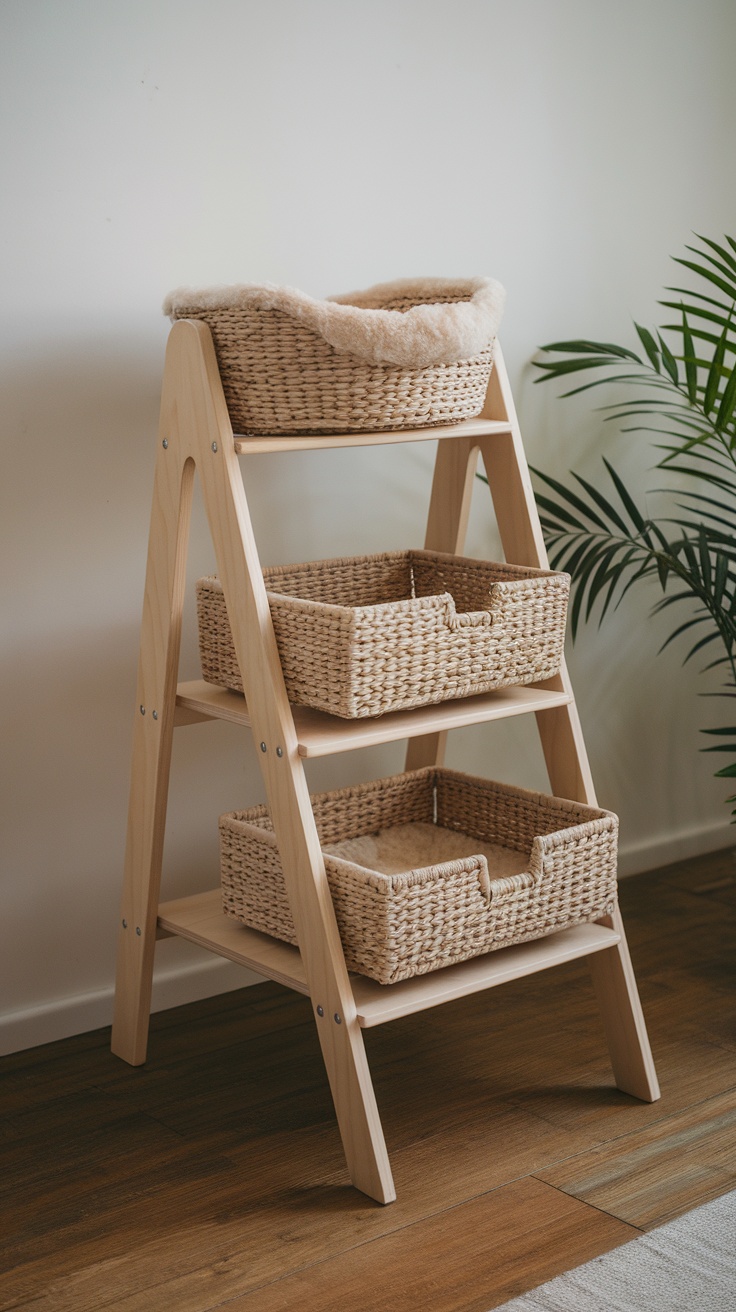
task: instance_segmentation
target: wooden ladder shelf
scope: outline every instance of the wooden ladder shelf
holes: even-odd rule
[[[546,569],[547,559],[507,375],[498,348],[482,416],[455,426],[362,435],[244,438],[233,436],[209,329],[202,322],[182,320],[172,327],[167,348],[146,577],[136,702],[133,756],[112,1046],[115,1053],[133,1065],[145,1062],[156,938],[176,934],[310,996],[352,1183],[382,1204],[394,1200],[395,1190],[364,1048],[362,1029],[579,957],[588,958],[618,1087],[639,1099],[654,1101],[659,1091],[620,914],[386,987],[347,973],[304,772],[304,758],[407,738],[406,769],[442,763],[447,731],[454,727],[534,711],[553,793],[595,806],[595,795],[567,671],[537,686],[508,688],[481,696],[353,722],[289,705],[238,460],[239,454],[439,439],[425,545],[429,550],[462,553],[478,456],[483,459],[507,561]],[[249,726],[254,736],[285,873],[299,949],[233,923],[223,915],[218,890],[158,905],[174,726],[218,717]],[[246,694],[245,698],[198,681],[176,687],[194,470],[198,473]]]

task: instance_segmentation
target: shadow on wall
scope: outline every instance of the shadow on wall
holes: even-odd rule
[[[78,1025],[77,999],[111,989],[124,852],[139,636],[164,353],[162,340],[99,334],[18,353],[4,380],[4,406],[0,420],[6,464],[0,492],[3,545],[3,643],[0,651],[2,764],[0,768],[3,842],[0,891],[0,1018],[72,1004],[70,1025]],[[218,882],[218,814],[260,800],[262,785],[252,745],[232,726],[212,724],[176,735],[170,824],[167,829],[163,896],[172,897]],[[205,519],[195,497],[181,678],[199,677],[191,574],[211,570],[211,545]],[[166,968],[190,961],[180,942],[165,952]],[[38,1042],[61,1031],[32,1029]],[[102,1023],[94,1007],[90,1023]]]
[[[67,956],[80,936],[71,927],[109,913],[108,874],[119,873],[122,864],[131,734],[131,708],[135,690],[135,635],[130,625],[29,644],[19,643],[3,665],[2,678],[5,691],[2,734],[5,745],[2,792],[5,816],[4,861],[8,863],[2,893],[7,925],[11,925],[15,942],[24,932],[24,923],[32,921],[38,949],[45,954]]]
[[[163,350],[158,341],[100,334],[18,349],[3,386],[2,432],[5,466],[0,494],[3,552],[2,724],[3,882],[4,923],[11,940],[2,954],[14,977],[9,999],[23,1003],[37,992],[32,980],[52,979],[62,992],[66,975],[80,987],[80,974],[94,978],[102,917],[117,903],[124,831],[133,700]],[[88,964],[81,973],[69,958],[87,953]],[[41,997],[49,990],[38,982]]]
[[[125,602],[132,550],[144,560],[163,354],[158,343],[100,336],[65,341],[42,352],[19,353],[2,382],[3,394],[2,429],[7,460],[3,491],[3,529],[9,543],[15,597],[24,617],[14,624],[14,631],[26,630],[27,618],[44,612],[43,601],[51,602],[51,626],[73,624],[101,605],[110,607],[112,593],[122,585]]]

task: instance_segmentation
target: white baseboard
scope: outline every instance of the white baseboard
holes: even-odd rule
[[[731,847],[736,848],[736,826],[724,821],[705,826],[682,831],[676,834],[663,834],[632,845],[623,845],[619,851],[619,876],[624,878],[711,852]]]
[[[112,1021],[114,991],[112,984],[100,990],[64,997],[0,1016],[0,1055],[5,1055],[110,1025]],[[189,962],[185,966],[154,973],[152,1011],[157,1012],[261,982],[261,978],[252,971],[208,954],[201,962]]]
[[[0,1016],[0,1054],[9,1054],[109,1025],[112,1019],[113,989],[112,985],[97,991],[54,1000]],[[156,1012],[261,982],[261,978],[249,970],[215,957],[207,956],[204,960],[156,973],[154,977],[152,1010]],[[736,826],[723,823],[685,831],[675,835],[661,835],[645,842],[622,847],[619,854],[619,874],[624,878],[722,848],[736,847]]]

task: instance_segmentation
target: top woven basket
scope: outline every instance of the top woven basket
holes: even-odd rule
[[[165,299],[163,310],[172,319],[199,319],[209,324],[231,421],[236,432],[255,435],[376,431],[450,424],[478,415],[482,408],[492,363],[492,351],[506,296],[502,286],[490,278],[464,280],[418,279],[393,282],[321,301],[288,287],[250,284],[204,290],[178,289]]]

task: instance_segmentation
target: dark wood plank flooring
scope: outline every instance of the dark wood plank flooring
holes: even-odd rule
[[[109,1031],[97,1031],[0,1060],[0,1310],[202,1312],[218,1308],[246,1312],[376,1312],[431,1308],[433,1312],[482,1312],[736,1186],[736,1041],[733,952],[736,905],[734,854],[728,850],[623,882],[621,900],[663,1093],[657,1105],[644,1105],[615,1090],[587,970],[579,962],[367,1032],[366,1043],[398,1192],[398,1202],[383,1209],[349,1187],[308,1000],[269,983],[154,1016],[148,1064],[134,1070],[109,1055]]]

